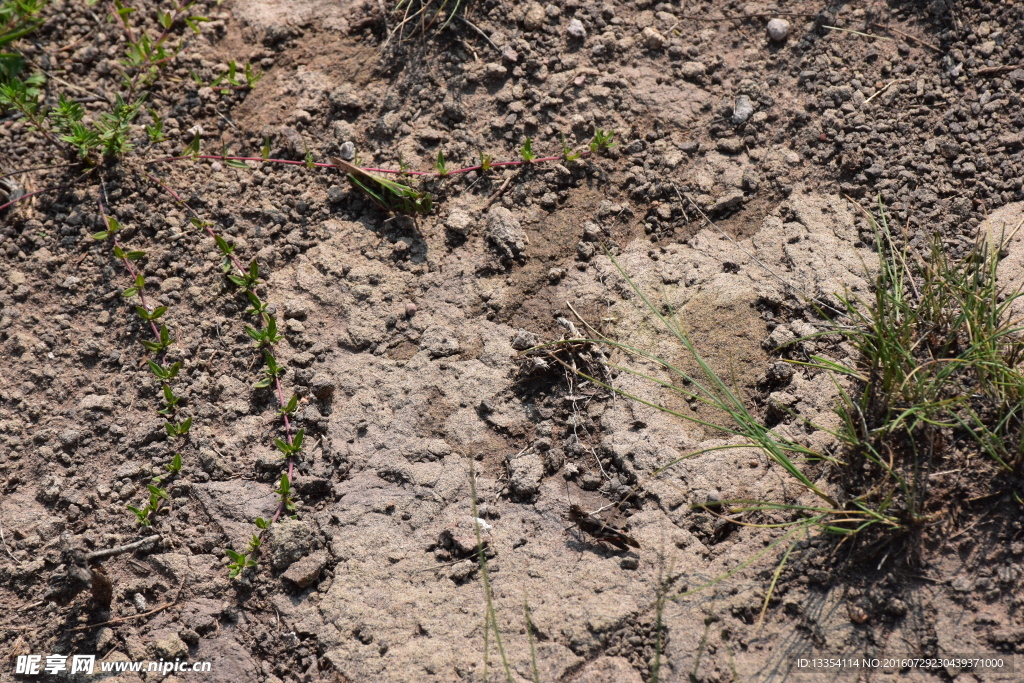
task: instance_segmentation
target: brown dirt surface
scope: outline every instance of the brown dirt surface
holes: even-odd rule
[[[133,156],[76,181],[79,170],[62,168],[10,177],[0,194],[71,185],[21,202],[0,215],[0,681],[40,679],[13,674],[18,654],[92,654],[107,662],[170,659],[213,662],[211,674],[122,674],[117,680],[308,682],[535,680],[546,681],[1011,681],[1024,674],[957,668],[798,672],[798,658],[1003,656],[1024,653],[1022,516],[1007,487],[982,489],[953,473],[934,473],[936,492],[956,502],[935,524],[877,544],[801,536],[779,576],[763,622],[758,617],[783,550],[783,529],[732,524],[691,506],[716,500],[808,501],[804,491],[756,448],[713,450],[653,473],[681,455],[743,441],[618,396],[561,368],[525,360],[521,350],[580,331],[648,350],[693,373],[698,366],[651,317],[601,248],[604,244],[641,289],[679,321],[712,367],[770,428],[815,451],[837,455],[836,385],[823,373],[778,362],[821,356],[850,363],[851,348],[830,335],[779,350],[778,346],[829,327],[808,300],[869,291],[878,254],[864,212],[884,204],[903,243],[924,250],[936,234],[951,257],[963,256],[989,216],[1009,231],[1024,218],[1024,4],[999,0],[867,0],[863,2],[468,0],[447,28],[401,25],[392,1],[228,0],[196,5],[210,19],[196,36],[177,25],[185,50],[165,67],[146,104],[163,116],[169,140],[150,146],[138,119]],[[224,548],[240,549],[276,507],[282,431],[275,395],[258,388],[262,360],[245,331],[247,303],[222,276],[215,244],[145,172],[160,178],[262,270],[261,292],[287,336],[277,351],[308,442],[297,463],[295,515],[272,526],[255,569],[229,579]],[[576,163],[544,163],[424,181],[437,207],[427,217],[388,217],[332,170],[256,162],[241,170],[215,160],[146,163],[179,153],[200,125],[205,150],[257,156],[268,138],[273,158],[326,160],[352,141],[361,165],[427,171],[441,150],[452,168],[473,165],[481,152],[513,160],[527,135],[543,156],[589,142],[595,127],[615,131],[616,147]],[[109,6],[57,0],[44,9],[45,24],[17,47],[49,77],[44,102],[69,92],[97,116],[118,91],[124,31],[103,17]],[[138,264],[175,340],[167,359],[184,364],[177,386],[195,423],[182,451],[186,463],[152,529],[141,529],[125,504],[143,505],[148,484],[172,458],[143,341],[151,334],[121,295],[131,280],[108,246],[96,241],[101,195],[131,248],[148,252]],[[62,159],[21,117],[0,112],[0,175]],[[626,371],[604,377],[619,389],[705,422],[723,415]],[[601,513],[641,545],[624,551],[569,526],[569,504]],[[72,591],[76,557],[154,535],[158,543],[103,560],[93,591]],[[488,630],[469,479],[472,464],[502,655]],[[222,92],[207,85],[232,61],[253,63],[265,73],[255,87]],[[580,344],[571,358],[590,369],[624,361],[618,351]],[[1024,273],[1024,231],[1016,235],[999,276],[1012,285]],[[766,31],[772,17],[789,21],[788,37],[774,42]],[[805,465],[818,486],[837,487],[822,464]],[[136,4],[152,24],[157,4]],[[664,378],[654,364],[632,368]]]

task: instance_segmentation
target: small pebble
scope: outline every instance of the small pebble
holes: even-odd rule
[[[416,305],[411,302],[407,302],[405,308],[405,312],[407,317],[411,317],[416,313],[418,309]]]
[[[790,30],[790,23],[783,19],[773,18],[768,23],[767,28],[770,39],[775,42],[783,42],[787,37]]]
[[[215,160],[210,166],[210,170],[215,173],[223,170],[223,167],[221,163]]]
[[[351,141],[347,141],[340,146],[339,157],[346,161],[352,161],[355,156],[355,144]]]
[[[586,30],[582,23],[579,19],[574,18],[569,23],[567,30],[567,34],[572,38],[578,40],[583,40],[586,38],[587,34]]]
[[[747,95],[739,95],[735,101],[732,119],[733,123],[737,125],[745,123],[751,116],[754,110],[753,105],[750,99]]]
[[[651,27],[647,27],[643,29],[642,35],[645,44],[649,49],[656,50],[661,49],[665,43],[665,39],[663,35]]]

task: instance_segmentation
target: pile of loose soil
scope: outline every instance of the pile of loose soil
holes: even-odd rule
[[[485,657],[485,601],[468,479],[472,461],[496,615],[513,680],[532,680],[532,645],[542,681],[646,681],[659,660],[661,680],[784,680],[801,657],[865,655],[950,656],[1017,653],[1024,645],[1018,598],[1024,545],[1019,512],[1002,494],[967,501],[947,524],[857,564],[857,547],[812,537],[793,552],[761,624],[758,618],[778,552],[689,598],[657,601],[711,581],[765,550],[782,532],[727,524],[689,505],[738,497],[791,503],[801,492],[762,452],[744,448],[706,453],[654,478],[651,473],[680,455],[740,441],[623,399],[549,364],[522,360],[522,350],[587,328],[693,368],[693,361],[650,319],[599,245],[606,244],[643,291],[665,297],[709,362],[778,433],[821,452],[835,452],[833,412],[836,388],[826,375],[779,361],[813,354],[849,361],[850,348],[828,337],[780,352],[780,345],[827,328],[811,301],[869,290],[875,237],[862,211],[884,205],[906,245],[924,250],[936,235],[952,256],[962,255],[987,217],[1011,229],[1022,217],[1024,5],[1007,2],[746,3],[557,0],[546,5],[492,0],[465,3],[465,18],[423,33],[371,2],[233,2],[204,9],[210,20],[168,67],[146,102],[162,116],[170,140],[148,147],[139,121],[132,160],[80,180],[66,168],[15,176],[21,192],[71,185],[20,203],[0,217],[0,347],[8,361],[0,378],[0,599],[12,607],[0,620],[0,641],[6,654],[94,654],[109,661],[181,658],[212,663],[211,681],[447,681],[505,677],[492,637]],[[245,329],[247,304],[221,275],[216,246],[144,171],[170,186],[265,273],[262,289],[284,331],[285,392],[297,392],[308,445],[298,464],[296,517],[273,526],[256,570],[229,580],[223,549],[244,546],[256,517],[273,515],[282,461],[272,442],[282,435],[275,396],[253,386],[263,375]],[[267,138],[274,158],[327,160],[353,142],[360,165],[428,170],[441,151],[451,167],[474,165],[482,153],[513,160],[526,136],[543,155],[588,142],[596,128],[615,131],[616,147],[580,162],[540,164],[426,182],[438,208],[426,218],[388,217],[330,170],[256,162],[246,171],[215,160],[141,163],[179,153],[198,126],[206,149],[258,156]],[[139,342],[150,334],[120,294],[131,282],[118,261],[96,240],[101,192],[130,246],[148,252],[139,264],[176,340],[168,359],[184,363],[178,388],[194,424],[168,510],[146,531],[125,508],[146,498],[146,484],[171,461],[156,383]],[[65,91],[100,113],[118,90],[123,32],[81,3],[55,2],[23,51],[49,78],[46,101]],[[102,562],[113,593],[108,607],[84,592],[57,603],[53,589],[74,555],[129,543],[154,532],[158,543]],[[54,162],[46,140],[9,113],[0,119],[1,173]],[[613,516],[641,546],[623,552],[566,528],[572,502],[589,511],[620,502]],[[614,380],[624,390],[705,421],[722,417],[625,373]],[[231,60],[256,64],[265,74],[252,91],[204,88]],[[945,669],[909,673],[923,680],[1013,680],[1013,674]],[[864,671],[814,680],[867,680]],[[936,486],[959,491],[949,472]],[[597,345],[580,362],[600,363]]]

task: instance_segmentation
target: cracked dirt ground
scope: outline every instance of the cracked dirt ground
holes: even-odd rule
[[[452,164],[471,165],[481,150],[509,160],[528,134],[545,154],[588,141],[595,127],[616,130],[616,148],[578,165],[552,164],[449,179],[434,187],[437,210],[423,219],[387,218],[330,172],[260,164],[244,171],[213,162],[163,165],[160,176],[211,217],[266,274],[265,290],[288,336],[281,353],[311,443],[297,469],[298,518],[274,525],[256,571],[229,580],[222,549],[244,545],[255,517],[272,515],[281,461],[274,448],[276,405],[253,385],[260,373],[242,326],[242,303],[225,293],[212,240],[188,229],[187,216],[169,198],[128,172],[119,180],[112,208],[150,254],[142,267],[170,307],[195,432],[155,549],[107,560],[114,600],[102,619],[131,617],[175,599],[160,613],[82,632],[71,628],[100,621],[86,593],[63,608],[42,598],[61,563],[62,533],[91,550],[133,541],[140,533],[125,508],[166,461],[163,431],[133,312],[119,298],[125,275],[88,237],[99,225],[91,188],[78,188],[2,215],[0,427],[0,519],[9,551],[0,556],[4,656],[42,652],[95,653],[112,661],[179,657],[214,663],[209,681],[481,681],[506,678],[493,638],[485,656],[485,594],[477,561],[469,476],[472,460],[496,616],[513,681],[533,680],[524,603],[531,611],[540,681],[649,682],[657,649],[661,681],[1015,680],[996,672],[793,673],[796,657],[817,654],[1012,654],[1024,645],[1019,609],[1021,525],[1015,512],[991,512],[977,529],[935,542],[918,566],[890,564],[855,577],[836,570],[821,539],[810,539],[786,566],[762,625],[757,620],[779,553],[693,596],[665,602],[657,628],[659,586],[671,576],[670,597],[713,580],[764,550],[781,532],[719,523],[689,504],[736,497],[791,503],[801,492],[764,454],[752,448],[708,452],[653,478],[653,471],[686,453],[728,444],[728,436],[617,396],[563,372],[526,367],[520,350],[589,325],[619,342],[645,348],[692,370],[694,361],[649,316],[599,245],[607,244],[641,290],[671,305],[703,355],[768,425],[820,452],[836,448],[831,436],[806,424],[834,427],[835,384],[823,374],[783,363],[779,345],[826,329],[807,300],[868,291],[878,254],[860,205],[875,211],[879,196],[908,243],[920,248],[938,233],[950,255],[962,255],[983,222],[1014,227],[1022,217],[1021,69],[978,78],[977,70],[1022,63],[1022,6],[1005,2],[601,2],[556,0],[545,5],[493,0],[466,3],[467,16],[495,45],[464,24],[379,50],[388,30],[376,2],[233,2],[207,8],[213,20],[174,66],[177,78],[154,98],[173,137],[158,153],[177,154],[198,122],[208,145],[253,153],[272,135],[274,157],[323,159],[353,141],[363,164],[426,170],[441,149]],[[92,19],[78,3],[55,3],[34,55],[48,54],[80,37],[96,48],[76,73],[90,89],[112,93],[115,83],[101,64],[119,53],[90,32]],[[566,529],[570,503],[594,510],[619,501],[639,483],[641,492],[615,514],[641,548],[620,552]],[[228,59],[258,63],[266,75],[251,92],[228,97],[190,83],[189,69],[207,79]],[[37,141],[21,122],[0,122],[3,171],[31,164]],[[702,419],[721,418],[624,372],[616,387]],[[847,359],[850,347],[824,336],[787,352]],[[791,29],[781,43],[766,34],[767,19],[782,12]],[[1020,238],[1005,261],[1005,279],[1019,278]],[[16,680],[5,661],[0,680]]]

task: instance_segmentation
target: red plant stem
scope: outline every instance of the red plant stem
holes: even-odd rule
[[[185,155],[151,160],[145,163],[155,163],[191,159],[262,162],[289,165],[305,166],[309,165],[322,168],[337,168],[334,164],[321,162],[311,162],[272,158],[237,156],[207,155]],[[366,172],[374,172],[378,173],[435,177],[440,178],[453,175],[484,170],[482,165],[468,167],[452,170],[445,173],[365,167],[360,169]],[[501,161],[488,164],[492,168],[510,166],[518,166],[530,164],[564,160],[562,156],[550,156],[534,159],[528,162],[523,160]],[[589,151],[581,151],[580,158],[588,157],[593,153]]]
[[[145,176],[162,187],[166,191],[188,211],[203,224],[204,231],[212,238],[216,239],[216,234],[194,209],[187,204],[174,190],[153,176],[148,173],[142,172]],[[235,254],[228,254],[229,257],[236,268],[243,276],[245,272]]]
[[[209,236],[216,239],[216,234],[194,209],[188,205],[174,190],[158,179],[148,173],[142,172],[146,177],[157,184],[203,224],[204,229]],[[283,389],[279,377],[275,376],[274,381],[276,394],[281,408],[284,408],[287,404],[284,398]],[[293,445],[293,439],[289,417],[287,413],[282,414],[288,444]],[[286,508],[286,497],[283,496],[271,521],[271,525],[277,522]],[[294,459],[290,454],[287,460],[288,466],[287,473],[288,481],[292,482],[294,475]],[[234,254],[229,255],[233,264],[240,274],[245,275],[245,271]],[[268,529],[264,529],[258,534],[258,538],[262,540]],[[224,157],[211,157],[219,160]]]
[[[122,262],[131,275],[133,283],[137,281],[137,272],[131,264],[130,260],[122,256]],[[141,288],[140,287],[138,294],[143,307],[149,312],[153,310],[147,300]],[[154,321],[150,319],[149,323],[158,343],[160,340],[159,331]],[[123,246],[115,237],[114,241],[114,245],[124,250]]]
[[[127,257],[122,257],[121,260],[131,276],[133,284],[137,281],[137,272]],[[107,213],[105,211],[102,199],[99,200],[99,210],[105,226],[109,231],[110,227]],[[142,305],[147,312],[153,312],[145,297],[144,293],[141,288],[137,291]],[[158,343],[160,340],[160,334],[154,320],[150,320],[149,322],[155,338]],[[114,237],[114,245],[124,251],[123,245]]]
[[[130,43],[135,43],[134,33],[118,12],[115,4],[111,2],[112,11],[111,12],[112,16],[116,17],[123,30],[125,31],[126,36]]]

